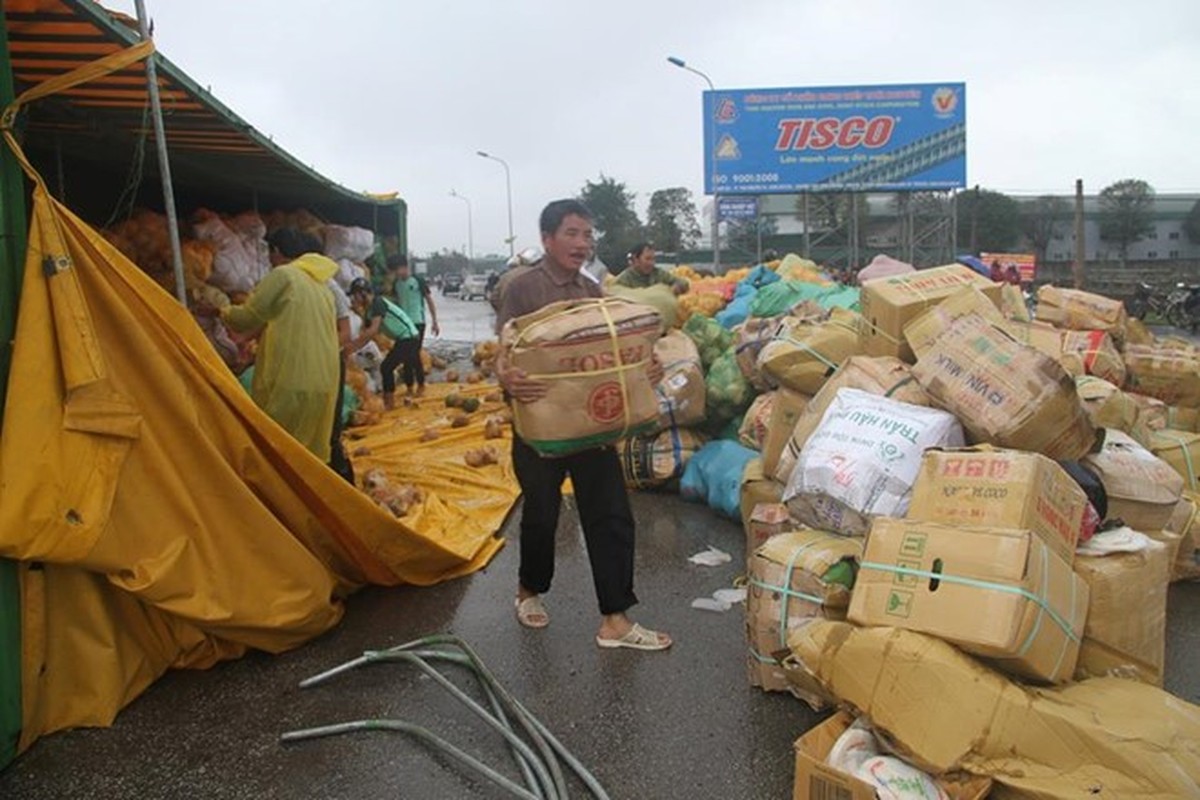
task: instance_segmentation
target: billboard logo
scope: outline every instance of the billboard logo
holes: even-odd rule
[[[715,114],[717,122],[728,124],[734,122],[737,118],[737,107],[733,100],[729,98],[722,98],[719,102]]]
[[[958,93],[953,88],[947,87],[943,87],[936,89],[932,96],[932,102],[935,114],[939,118],[945,118],[953,115],[957,108],[959,101]]]
[[[716,158],[723,160],[737,160],[741,158],[741,154],[739,146],[736,140],[731,136],[727,134],[721,137],[716,149]]]
[[[829,117],[819,119],[805,118],[780,119],[777,124],[778,136],[775,146],[775,151],[815,149],[824,150],[834,146],[845,149],[861,146],[874,149],[886,145],[891,138],[896,126],[896,118],[889,116],[877,116],[869,120],[862,116],[852,116],[844,119]]]

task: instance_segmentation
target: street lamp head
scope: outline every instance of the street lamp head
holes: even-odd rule
[[[682,59],[672,56],[668,56],[667,59],[668,62],[676,66],[681,68],[686,67],[686,62]]]
[[[477,151],[477,153],[480,157],[489,158],[491,158],[489,154],[481,150]]]

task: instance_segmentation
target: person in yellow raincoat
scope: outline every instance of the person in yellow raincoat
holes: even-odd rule
[[[333,295],[325,284],[339,270],[336,263],[320,253],[320,243],[313,236],[285,227],[268,236],[272,269],[243,304],[222,308],[219,316],[228,328],[239,333],[261,332],[251,389],[253,400],[269,415],[323,462],[331,460],[330,433],[334,418],[339,379],[339,344]]]

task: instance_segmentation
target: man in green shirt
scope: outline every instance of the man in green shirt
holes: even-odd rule
[[[629,265],[615,280],[616,284],[629,288],[646,288],[661,284],[670,286],[676,295],[686,293],[690,284],[684,279],[675,277],[665,269],[657,267],[655,261],[656,255],[654,247],[648,243],[640,243],[633,248],[628,255]]]
[[[426,306],[428,306],[431,333],[437,337],[440,333],[436,308],[429,288],[423,277],[412,274],[407,257],[401,253],[388,258],[388,265],[394,276],[392,293],[398,305],[416,325],[418,333],[414,356],[408,353],[402,364],[402,377],[408,393],[412,394],[415,383],[417,396],[424,396],[425,374],[420,358],[420,351],[423,347],[426,328]]]

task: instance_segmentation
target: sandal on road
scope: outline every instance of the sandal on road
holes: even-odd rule
[[[549,623],[549,617],[539,595],[534,595],[523,600],[515,599],[516,616],[521,625],[533,629],[545,628]]]
[[[668,649],[673,641],[665,635],[645,628],[635,623],[626,634],[619,638],[608,638],[596,637],[596,642],[599,647],[608,649],[625,648],[647,651],[658,651]]]

